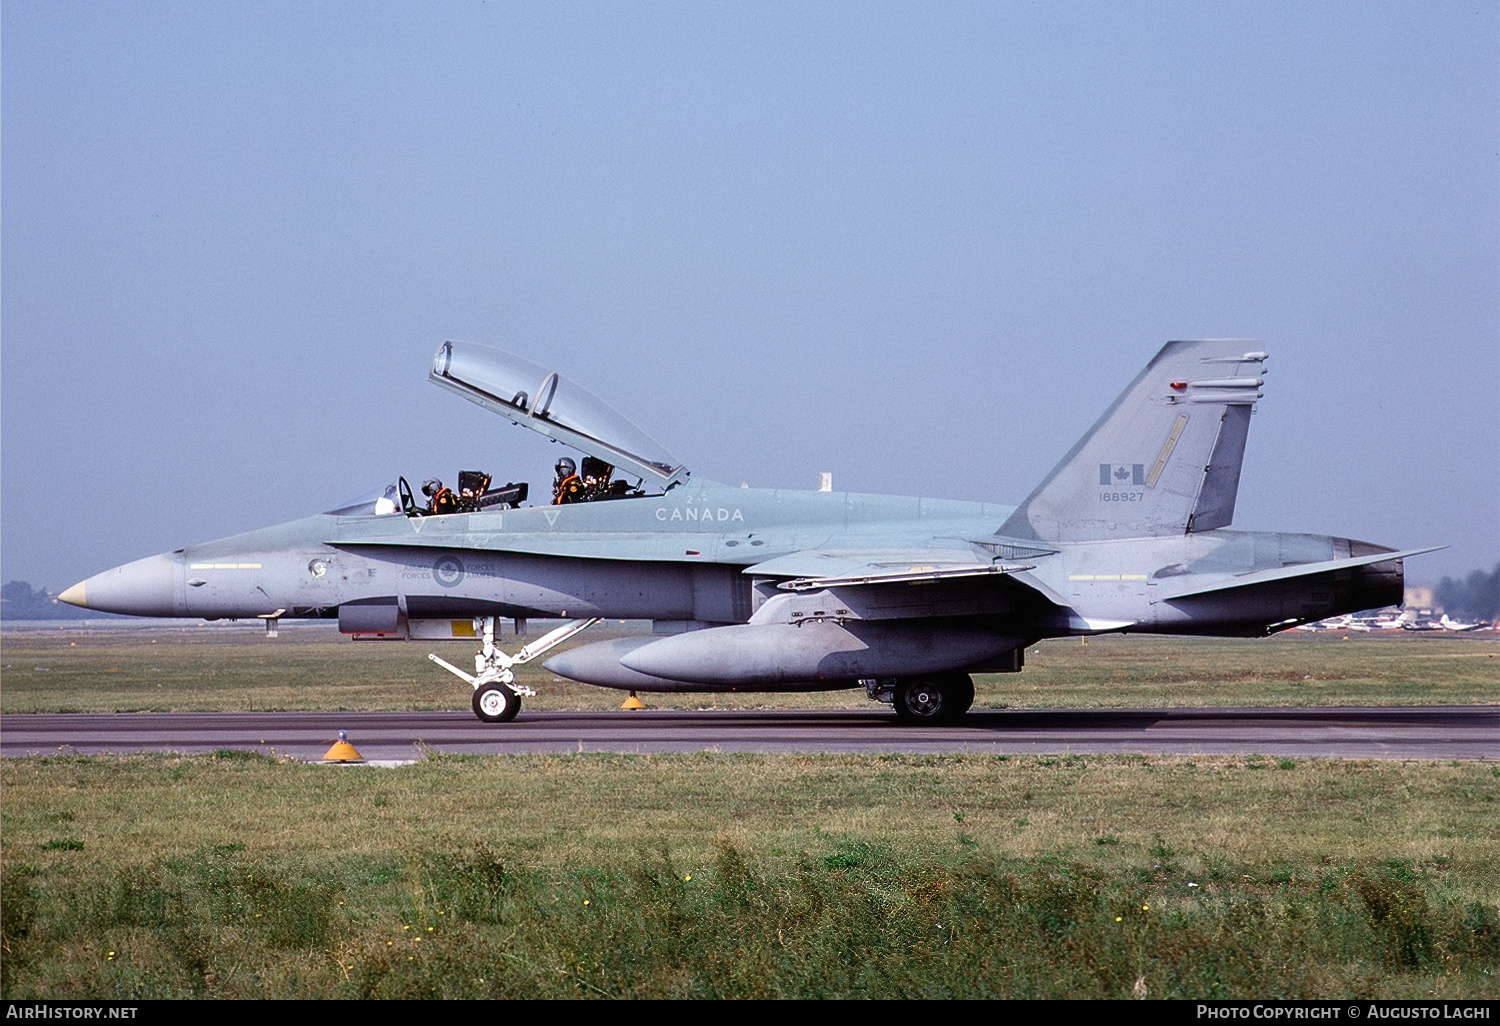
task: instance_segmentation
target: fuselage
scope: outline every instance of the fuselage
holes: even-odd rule
[[[1003,557],[1027,567],[1017,576],[1038,594],[1020,601],[997,582],[976,582],[967,610],[1006,634],[1029,638],[1117,630],[1207,634],[1253,634],[1400,600],[1400,571],[1383,564],[1326,575],[1327,581],[1289,580],[1285,585],[1174,600],[1196,582],[1386,550],[1350,540],[1325,536],[1214,530],[1176,537],[1047,544],[1006,539],[995,534],[1014,508],[995,504],[874,495],[740,488],[690,481],[663,494],[588,503],[415,517],[396,513],[322,514],[141,560],[97,575],[70,590],[69,601],[95,609],[136,615],[217,618],[338,618],[347,633],[393,632],[404,621],[469,617],[597,617],[711,624],[746,623],[772,591],[745,569],[794,553],[880,552],[979,565]]]

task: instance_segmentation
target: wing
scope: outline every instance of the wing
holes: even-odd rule
[[[957,550],[913,550],[799,551],[749,566],[744,572],[758,577],[787,578],[776,585],[782,590],[803,591],[827,587],[893,583],[912,583],[1009,573],[1031,569],[1035,564],[982,562]]]
[[[809,620],[879,620],[1002,615],[1015,609],[1018,586],[1004,582],[1006,576],[1029,569],[1031,565],[985,561],[962,550],[798,551],[748,567],[743,572],[752,577],[763,600],[750,620],[751,624],[797,623]]]
[[[1035,563],[996,559],[988,562],[952,550],[801,551],[758,564],[743,571],[754,576],[763,601],[751,618],[750,624],[801,623],[812,620],[866,621],[976,618],[994,623],[994,618],[1056,633],[1111,631],[1128,628],[1134,621],[1085,618],[1030,573]]]
[[[1013,671],[1019,669],[1027,637],[1008,628],[1007,613],[1039,604],[1050,605],[1036,590],[1013,579],[1023,565],[988,561],[962,549],[799,550],[746,568],[759,604],[748,623],[696,630],[673,636],[598,643],[556,657],[545,665],[563,675],[609,686],[669,690],[688,684],[725,689],[803,686],[961,670]]]

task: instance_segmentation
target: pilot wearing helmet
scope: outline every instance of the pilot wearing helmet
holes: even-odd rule
[[[451,489],[447,488],[439,479],[429,479],[424,482],[422,489],[423,494],[429,496],[428,512],[432,514],[446,514],[458,512],[458,502]]]
[[[613,466],[594,456],[583,456],[580,472],[582,478],[583,496],[582,501],[594,501],[610,498],[610,480],[614,470]]]
[[[556,478],[554,484],[554,505],[569,504],[584,501],[584,492],[582,479],[578,476],[575,462],[570,458],[565,457],[556,462]]]

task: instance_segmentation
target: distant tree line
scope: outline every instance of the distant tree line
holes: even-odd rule
[[[1462,580],[1444,576],[1434,592],[1434,603],[1449,616],[1459,620],[1482,621],[1494,621],[1500,618],[1500,563],[1490,572],[1475,570]]]
[[[55,596],[44,589],[33,589],[26,581],[10,581],[0,587],[0,620],[50,620],[81,619],[100,616],[101,614],[59,602]]]

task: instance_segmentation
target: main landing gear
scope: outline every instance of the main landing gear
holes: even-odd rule
[[[430,652],[429,659],[469,683],[474,690],[472,704],[475,715],[484,722],[507,722],[515,718],[520,708],[522,696],[535,697],[534,689],[516,683],[512,667],[528,662],[598,622],[598,618],[572,620],[524,647],[512,657],[506,654],[495,645],[498,617],[475,617],[475,627],[480,630],[482,639],[480,651],[475,657],[475,674],[471,675]]]
[[[888,693],[899,722],[913,725],[943,725],[957,722],[972,705],[975,694],[972,679],[964,673],[944,673],[920,677],[900,678],[890,682],[880,681],[874,691],[867,687],[873,697],[882,698],[881,692]]]

